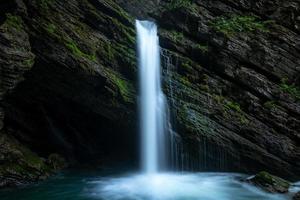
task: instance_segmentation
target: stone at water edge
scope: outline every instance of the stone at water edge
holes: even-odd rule
[[[267,172],[261,171],[263,172],[261,172],[257,174],[253,177],[248,178],[246,181],[256,186],[261,188],[266,191],[272,193],[287,193],[289,189],[290,185],[291,184],[287,181],[279,177],[272,175]]]
[[[50,154],[47,160],[47,162],[53,169],[57,171],[58,170],[59,170],[63,169],[67,167],[66,160],[61,156],[57,154]]]
[[[300,192],[296,193],[293,197],[293,200],[300,200]]]

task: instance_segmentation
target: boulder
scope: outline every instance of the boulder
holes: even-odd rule
[[[248,178],[247,181],[260,188],[268,192],[275,193],[287,193],[289,189],[290,185],[291,184],[287,181],[279,177],[272,175],[267,172],[262,171],[253,177]]]

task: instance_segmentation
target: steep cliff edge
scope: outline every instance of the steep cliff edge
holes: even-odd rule
[[[300,88],[300,76],[299,3],[295,1],[270,1],[264,0],[254,3],[250,1],[211,1],[207,0],[191,1],[186,0],[156,1],[68,0],[9,0],[1,2],[0,60],[1,66],[1,114],[4,118],[3,134],[8,133],[42,157],[47,157],[52,153],[62,154],[72,164],[93,162],[101,165],[116,161],[125,161],[132,165],[137,162],[138,132],[136,109],[137,89],[134,18],[155,18],[160,28],[160,41],[162,48],[163,72],[165,83],[165,90],[168,95],[176,131],[182,136],[185,146],[188,169],[239,171],[251,173],[264,170],[293,179],[300,178]],[[25,71],[24,80],[20,84]],[[2,167],[6,162],[0,162]]]

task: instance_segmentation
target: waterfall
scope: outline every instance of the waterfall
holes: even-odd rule
[[[166,142],[166,137],[168,130],[167,114],[166,109],[166,98],[162,91],[161,84],[160,54],[159,42],[157,34],[157,27],[155,23],[147,21],[136,21],[136,26],[138,38],[139,68],[140,90],[140,98],[141,142],[141,158],[143,171],[147,173],[155,173],[164,168],[166,164],[167,157]]]

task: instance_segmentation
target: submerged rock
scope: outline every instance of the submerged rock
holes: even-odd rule
[[[263,171],[259,173],[253,177],[247,179],[247,181],[259,187],[268,192],[275,193],[287,193],[289,189],[290,185],[291,184],[287,181],[279,177],[275,176]]]
[[[300,192],[296,193],[293,197],[293,200],[300,200]]]

